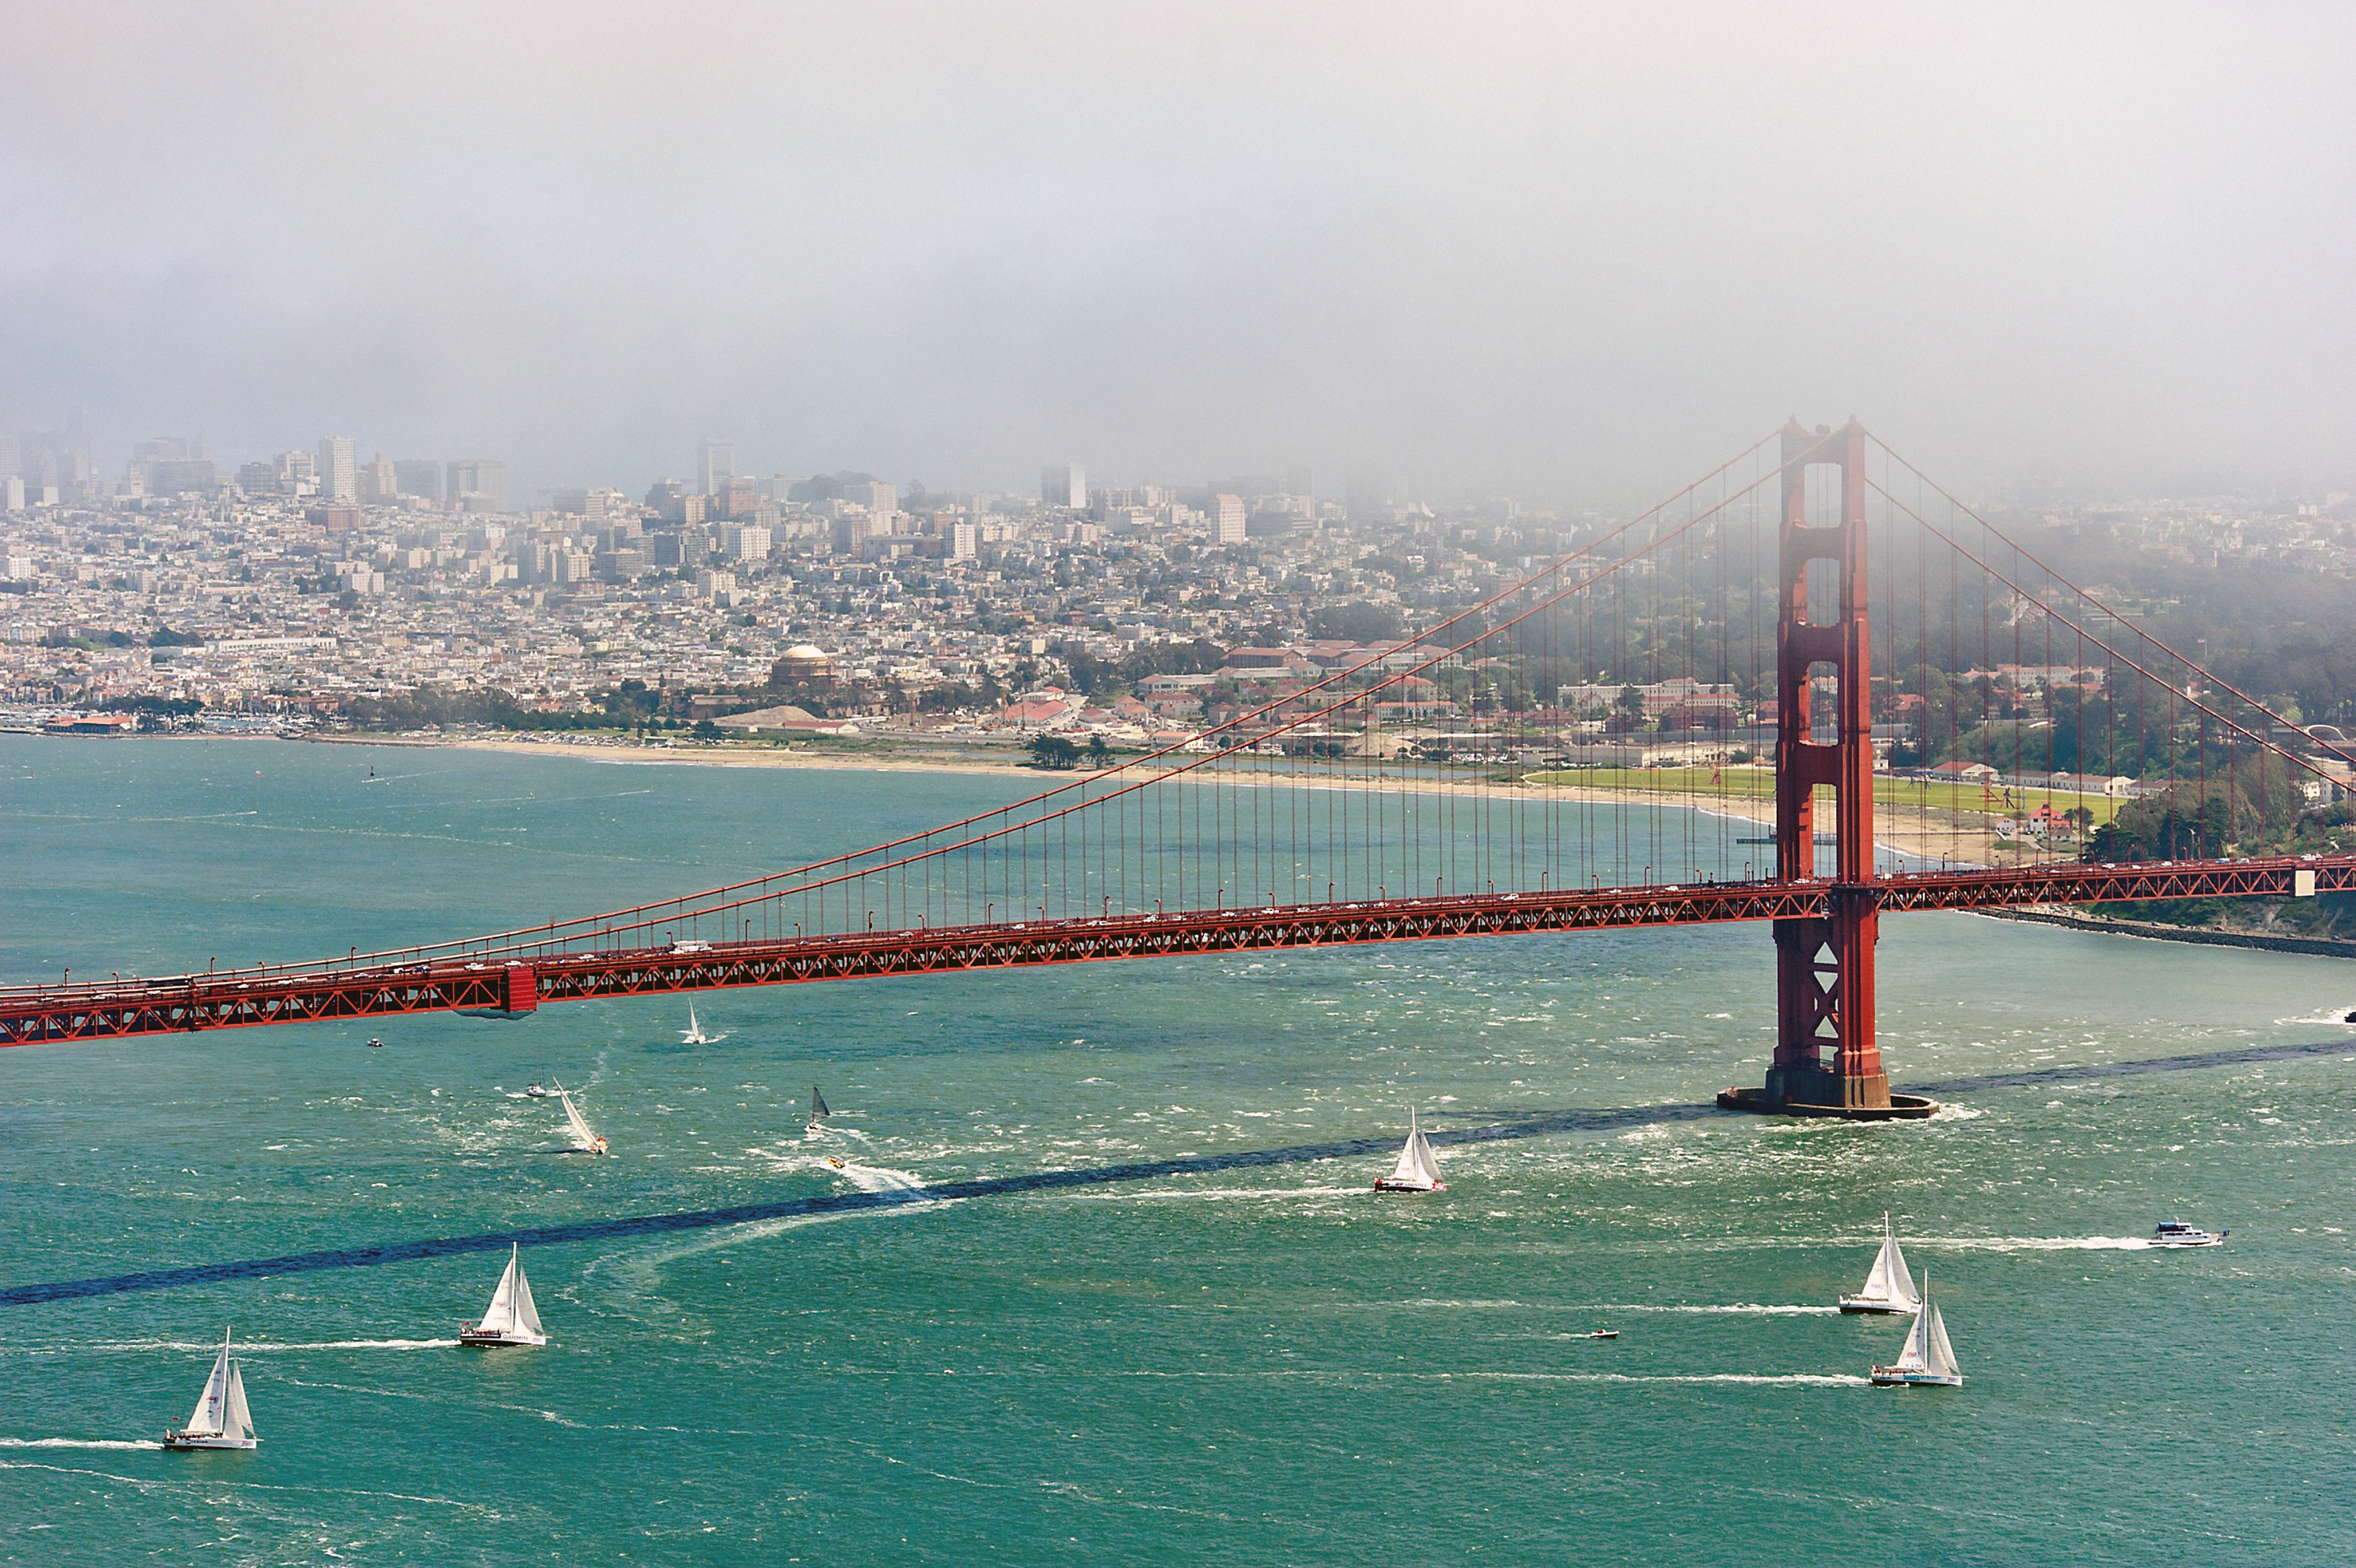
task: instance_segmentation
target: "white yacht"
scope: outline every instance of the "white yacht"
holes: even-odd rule
[[[1912,1386],[1961,1387],[1963,1379],[1938,1307],[1929,1295],[1927,1274],[1919,1309],[1897,1362],[1890,1367],[1872,1366],[1869,1380],[1876,1386]]]
[[[569,1130],[579,1152],[604,1156],[610,1152],[604,1138],[594,1133],[571,1095],[559,1082],[553,1085],[555,1096],[560,1099],[567,1117]]]
[[[192,1414],[184,1427],[167,1432],[163,1443],[166,1448],[252,1450],[259,1445],[242,1384],[241,1363],[231,1355],[230,1333],[225,1329],[223,1344]]]
[[[1440,1178],[1434,1155],[1427,1138],[1420,1133],[1412,1106],[1410,1112],[1410,1131],[1392,1172],[1376,1182],[1375,1190],[1378,1192],[1430,1192],[1445,1190],[1445,1184]]]
[[[511,1258],[480,1321],[461,1328],[459,1338],[462,1346],[543,1346],[548,1343],[525,1273],[520,1264],[519,1246],[511,1245]]]
[[[1847,1314],[1904,1314],[1915,1312],[1920,1301],[1906,1263],[1890,1226],[1890,1215],[1884,1214],[1885,1238],[1861,1292],[1854,1295],[1843,1294],[1837,1299],[1840,1311]]]
[[[2192,1248],[2222,1245],[2231,1230],[2211,1233],[2179,1220],[2169,1220],[2158,1223],[2150,1243],[2153,1247],[2172,1248]]]
[[[688,1045],[707,1045],[716,1043],[726,1036],[708,1034],[701,1026],[692,1005],[690,1006],[690,1024],[681,1033],[682,1043]]]

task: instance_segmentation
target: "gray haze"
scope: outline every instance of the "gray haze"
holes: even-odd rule
[[[2356,471],[2356,13],[2343,7],[1173,5],[124,5],[0,4],[0,421],[48,427],[80,403],[112,462],[139,435],[201,431],[230,459],[348,432],[365,455],[505,457],[518,490],[688,473],[700,433],[733,435],[750,472],[859,468],[936,486],[1028,486],[1044,460],[1080,460],[1098,481],[1173,480],[1311,462],[1328,493],[1355,467],[1411,477],[1426,489],[1618,499],[1680,479],[1797,412],[1814,421],[1857,413],[1901,449],[1968,485],[2058,481],[2155,489],[2225,478],[2310,485]]]

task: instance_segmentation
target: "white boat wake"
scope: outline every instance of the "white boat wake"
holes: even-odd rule
[[[163,1443],[154,1440],[110,1440],[49,1437],[37,1439],[0,1438],[0,1449],[60,1449],[123,1451],[162,1450]]]
[[[423,1350],[455,1348],[456,1338],[385,1338],[300,1342],[239,1341],[239,1354],[260,1353],[307,1352],[351,1349]],[[80,1341],[48,1347],[18,1347],[16,1354],[59,1354],[101,1351],[141,1353],[152,1351],[198,1352],[218,1349],[218,1343],[180,1341],[158,1338],[98,1342]]]

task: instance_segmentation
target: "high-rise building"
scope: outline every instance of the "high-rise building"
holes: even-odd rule
[[[372,504],[385,504],[396,500],[402,492],[398,480],[396,466],[380,452],[376,454],[372,461],[360,467],[359,473],[359,499]]]
[[[1286,493],[1296,498],[1313,498],[1314,494],[1312,468],[1306,465],[1292,465],[1288,467],[1285,484]]]
[[[1208,511],[1208,519],[1211,524],[1215,542],[1221,544],[1241,543],[1246,540],[1248,520],[1245,503],[1239,496],[1225,492],[1212,496]]]
[[[1041,489],[1042,504],[1048,507],[1079,510],[1087,506],[1085,471],[1080,466],[1068,464],[1047,466],[1042,469]]]
[[[715,497],[734,475],[733,442],[706,436],[698,446],[698,494]]]
[[[331,504],[350,504],[359,499],[355,440],[348,436],[327,436],[319,442],[316,469],[321,498]]]
[[[506,476],[503,461],[476,459],[449,462],[445,470],[445,503],[454,510],[499,512],[506,510]]]
[[[443,466],[436,460],[400,460],[393,464],[397,489],[401,494],[419,498],[438,505],[443,499]]]
[[[873,518],[885,518],[897,511],[896,486],[882,481],[862,481],[845,484],[842,488],[842,499],[865,507]]]

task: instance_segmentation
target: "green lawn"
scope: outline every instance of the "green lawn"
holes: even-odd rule
[[[1771,800],[1774,792],[1773,774],[1763,767],[1729,767],[1721,770],[1700,768],[1580,768],[1544,771],[1526,776],[1533,783],[1719,798]],[[2019,816],[2049,802],[2059,811],[2083,805],[2094,812],[2096,825],[2111,821],[2121,802],[2107,796],[2064,791],[2013,789],[2008,801],[2000,786],[1993,801],[1986,798],[1980,784],[1876,778],[1873,789],[1877,803]]]

